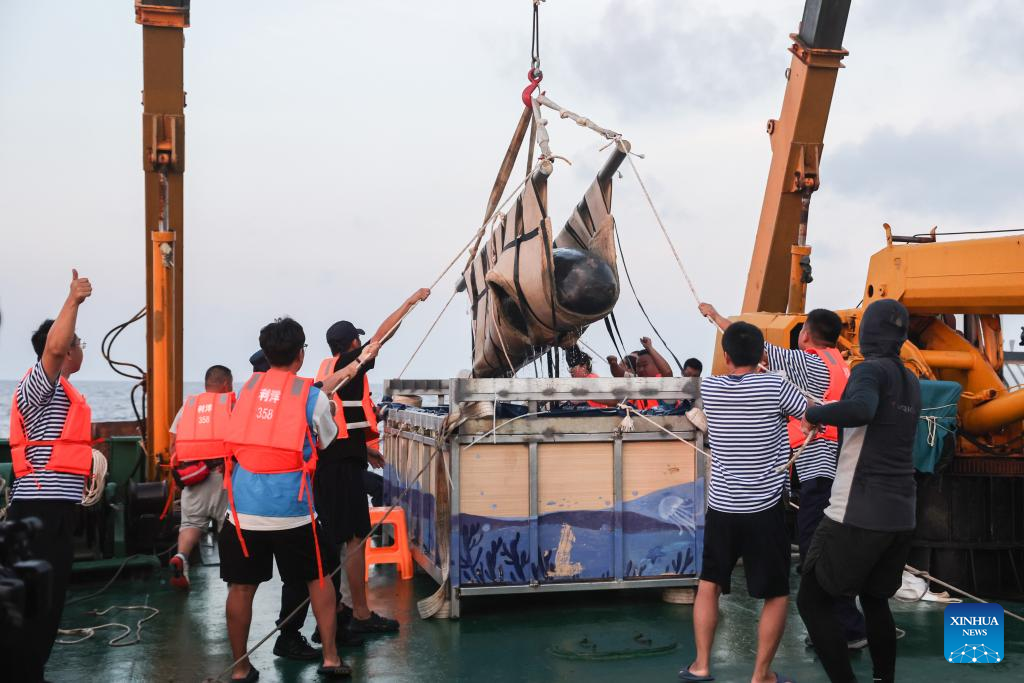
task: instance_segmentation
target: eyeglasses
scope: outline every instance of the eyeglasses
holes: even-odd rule
[[[75,343],[72,345],[77,347],[84,351],[87,347],[87,343],[80,339]]]
[[[304,343],[302,348],[304,348],[302,349],[308,348],[308,343]]]

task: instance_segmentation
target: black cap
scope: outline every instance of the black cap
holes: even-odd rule
[[[249,361],[252,366],[254,372],[267,372],[270,368],[270,364],[261,348],[250,356]]]
[[[342,351],[346,350],[359,335],[365,334],[364,330],[357,328],[349,321],[339,321],[330,326],[326,334],[326,341],[332,350]]]

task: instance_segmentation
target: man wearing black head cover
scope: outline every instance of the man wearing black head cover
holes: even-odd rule
[[[901,362],[899,352],[909,333],[909,312],[896,300],[880,300],[868,306],[859,326],[860,350],[865,360],[854,367],[840,402],[808,408],[804,422],[805,432],[813,425],[834,425],[841,428],[838,467],[827,510],[811,542],[802,570],[803,574],[797,600],[799,610],[830,681],[845,683],[856,680],[849,662],[847,647],[833,607],[834,596],[859,596],[864,613],[875,681],[894,681],[897,635],[887,599],[899,588],[915,525],[916,490],[912,452],[921,405],[919,381]]]

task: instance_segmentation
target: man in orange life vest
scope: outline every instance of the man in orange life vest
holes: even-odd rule
[[[207,370],[204,379],[206,392],[187,397],[169,429],[172,470],[176,481],[182,488],[180,500],[181,517],[176,554],[168,561],[172,574],[170,583],[177,588],[189,588],[188,558],[200,540],[202,533],[212,521],[218,533],[224,521],[228,503],[223,478],[224,458],[231,457],[224,440],[235,399],[232,374],[229,368],[222,365],[213,365]]]
[[[86,481],[92,466],[91,411],[83,396],[77,392],[67,379],[82,366],[84,345],[75,332],[79,306],[93,293],[91,283],[73,270],[69,293],[57,319],[45,321],[31,338],[38,361],[17,385],[11,407],[10,440],[14,478],[8,517],[13,520],[35,517],[42,521],[42,528],[30,539],[34,558],[51,563],[53,580],[50,609],[25,622],[3,646],[6,651],[15,654],[3,662],[5,680],[34,682],[43,680],[45,665],[53,645],[62,613],[73,557],[73,532]]]
[[[797,349],[785,349],[765,342],[765,353],[768,368],[773,371],[780,371],[804,392],[826,402],[839,400],[851,371],[836,346],[842,327],[842,321],[835,312],[825,309],[810,310],[797,338]],[[794,465],[800,486],[799,493],[800,506],[797,515],[797,538],[802,562],[807,553],[814,532],[823,518],[830,497],[838,460],[838,431],[831,426],[809,443]],[[841,622],[849,649],[861,649],[867,645],[865,622],[853,598],[839,598],[836,602],[836,615]],[[724,330],[729,327],[731,321],[720,315],[712,305],[703,303],[698,310]],[[805,437],[795,420],[791,420],[788,427],[790,449],[797,449],[804,443]]]
[[[673,376],[672,368],[662,355],[655,349],[652,340],[648,337],[641,337],[642,348],[629,354],[634,359],[633,363],[635,367],[635,376],[652,378],[669,377]],[[628,376],[626,367],[613,356],[609,356],[608,359],[612,375],[618,377]],[[653,399],[634,399],[629,401],[630,405],[639,410],[652,409],[658,406],[659,402]]]
[[[323,578],[336,567],[336,552],[329,538],[320,532],[311,492],[318,451],[333,441],[337,432],[327,396],[308,379],[296,376],[304,361],[305,336],[301,326],[290,318],[281,318],[260,329],[260,345],[271,367],[266,373],[255,373],[242,387],[224,439],[238,462],[226,461],[229,511],[219,538],[221,578],[229,584],[226,609],[230,642],[234,658],[242,658],[246,650],[254,596],[259,584],[270,579],[275,560],[282,582],[305,582],[318,627],[326,636],[322,652],[321,676],[350,676],[352,670],[340,661],[334,642],[336,597],[333,584]],[[255,681],[260,676],[245,657],[232,671],[232,680]],[[361,360],[369,360],[376,352],[376,346],[365,349]],[[338,373],[351,377],[355,371],[355,362]]]
[[[365,576],[365,555],[362,540],[371,530],[364,477],[368,462],[379,468],[384,463],[378,450],[369,448],[368,444],[377,438],[378,428],[366,374],[374,365],[370,361],[344,386],[335,393],[335,420],[340,431],[338,439],[322,453],[320,463],[322,469],[315,482],[317,506],[326,532],[337,545],[345,545],[345,570],[352,601],[351,609],[339,603],[339,624],[347,622],[347,632],[339,634],[339,642],[354,644],[362,634],[394,632],[399,628],[398,622],[373,612],[368,605]],[[322,363],[318,377],[351,363],[366,347],[359,342],[363,331],[347,321],[338,321],[327,330],[326,338],[333,356]],[[400,320],[415,304],[429,297],[430,289],[420,289],[415,292],[379,326],[367,345],[385,343],[394,333]],[[323,635],[314,633],[313,640],[317,641]]]

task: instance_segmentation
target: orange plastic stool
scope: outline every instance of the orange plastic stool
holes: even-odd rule
[[[376,564],[397,564],[401,578],[405,580],[412,579],[414,571],[412,556],[408,544],[408,534],[404,510],[400,507],[396,507],[388,513],[389,507],[371,507],[369,511],[371,527],[381,522],[392,527],[392,535],[394,542],[391,546],[375,547],[369,541],[365,547],[365,579],[369,579],[370,566]]]

